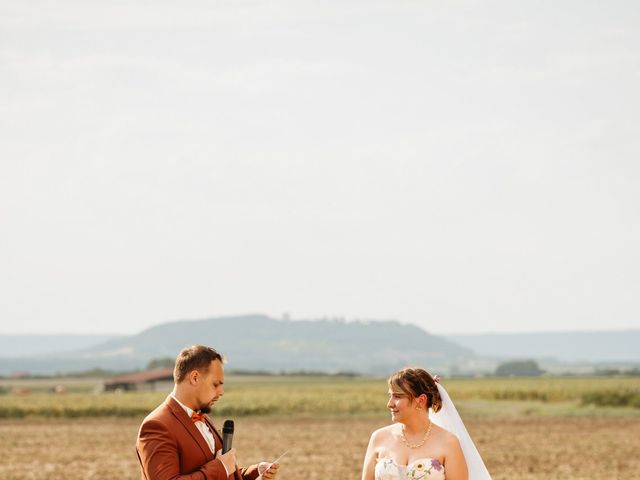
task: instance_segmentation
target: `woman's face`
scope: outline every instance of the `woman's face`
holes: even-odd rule
[[[391,413],[392,419],[395,422],[400,422],[415,410],[413,406],[413,402],[406,393],[395,387],[390,387],[388,391],[389,399],[387,405]]]

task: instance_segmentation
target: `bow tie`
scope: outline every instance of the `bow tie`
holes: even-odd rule
[[[194,411],[191,416],[191,419],[194,423],[199,421],[202,422],[206,423],[205,420],[206,415],[203,413],[198,413]]]

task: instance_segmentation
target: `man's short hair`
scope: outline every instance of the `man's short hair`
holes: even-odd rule
[[[222,357],[217,351],[210,347],[202,345],[193,345],[182,350],[179,354],[176,359],[173,375],[175,383],[179,383],[185,379],[189,373],[196,370],[201,373],[207,373],[211,363],[215,360],[223,361]]]

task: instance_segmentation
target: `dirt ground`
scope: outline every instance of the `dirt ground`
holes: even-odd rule
[[[629,480],[640,479],[640,420],[619,418],[542,418],[544,419],[488,420],[469,421],[467,426],[485,460],[494,480],[591,480],[598,478]],[[140,479],[134,444],[140,419],[111,419],[43,420],[0,420],[0,478],[6,480],[35,480]],[[362,460],[370,432],[386,423],[381,418],[345,417],[296,419],[243,418],[236,420],[236,434],[234,440],[241,465],[273,459],[285,450],[292,449],[282,461],[280,480],[307,479],[359,479]]]

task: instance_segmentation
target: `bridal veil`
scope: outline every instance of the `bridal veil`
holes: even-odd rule
[[[436,382],[436,384],[442,400],[442,408],[436,413],[430,412],[429,417],[433,423],[447,430],[457,436],[461,446],[468,468],[468,480],[491,480],[491,477],[479,453],[467,431],[465,426],[452,401],[445,389],[440,383]]]

